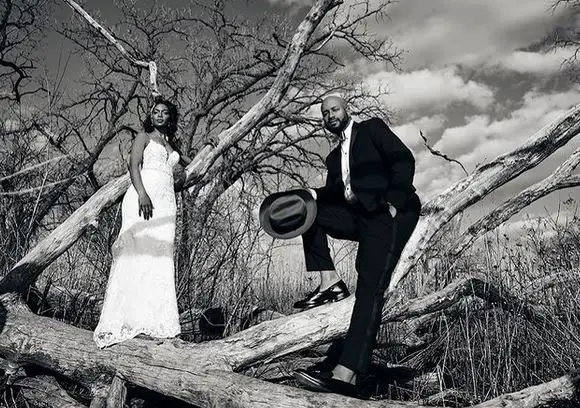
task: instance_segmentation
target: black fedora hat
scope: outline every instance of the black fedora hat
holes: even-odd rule
[[[275,238],[288,239],[296,237],[302,234],[310,228],[316,218],[317,210],[317,205],[312,195],[306,189],[297,189],[284,192],[280,192],[272,194],[265,198],[260,207],[259,216],[261,227],[271,236]]]

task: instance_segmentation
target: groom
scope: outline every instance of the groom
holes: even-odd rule
[[[338,97],[328,97],[323,100],[321,110],[325,128],[340,138],[340,145],[333,149],[326,158],[327,178],[324,187],[309,190],[316,201],[317,213],[314,223],[302,236],[307,271],[318,271],[321,279],[319,288],[293,306],[299,309],[307,309],[343,299],[349,295],[348,290],[336,271],[329,250],[327,236],[359,242],[356,263],[358,277],[355,302],[348,331],[339,357],[324,370],[313,368],[295,371],[296,378],[307,387],[314,390],[356,396],[355,382],[357,374],[366,372],[370,363],[376,335],[380,324],[385,290],[403,249],[418,221],[421,205],[413,184],[415,161],[411,152],[380,118],[375,118],[361,122],[354,122],[348,113],[345,101]]]

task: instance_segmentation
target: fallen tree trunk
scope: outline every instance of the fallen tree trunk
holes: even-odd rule
[[[350,315],[354,301],[354,296],[343,301],[323,306],[297,314],[279,318],[264,322],[226,338],[194,346],[204,351],[207,343],[216,349],[224,359],[227,370],[241,370],[261,362],[269,362],[283,356],[299,351],[316,347],[327,343],[343,335],[347,330],[349,321],[343,317]],[[383,323],[401,322],[447,310],[468,297],[474,296],[502,307],[523,314],[529,318],[538,321],[550,318],[542,308],[530,306],[505,290],[500,290],[484,280],[476,277],[468,277],[456,281],[439,291],[403,303],[400,298],[393,296],[388,299],[383,314]]]
[[[217,406],[221,407],[268,408],[274,406],[281,408],[348,407],[388,407],[399,408],[419,405],[393,401],[364,401],[333,394],[314,393],[306,390],[270,383],[232,372],[227,353],[218,341],[192,345],[175,339],[162,342],[133,339],[103,350],[98,349],[92,340],[92,333],[48,318],[35,315],[14,295],[3,295],[0,300],[6,312],[5,328],[0,334],[0,352],[12,359],[35,364],[60,373],[92,389],[100,390],[116,376],[135,385],[203,407]]]
[[[280,318],[269,322],[265,322],[217,342],[228,356],[228,361],[234,369],[245,368],[259,362],[267,362],[294,352],[315,347],[333,340],[343,335],[348,328],[349,320],[345,317],[351,314],[354,301],[354,296],[343,301],[318,307],[286,318]],[[403,303],[400,298],[393,296],[387,299],[382,318],[383,323],[396,322],[445,310],[469,296],[475,296],[537,321],[544,321],[550,317],[542,308],[530,306],[504,290],[500,290],[481,278],[468,277],[452,283],[443,289],[420,298],[413,299]]]
[[[519,391],[502,395],[498,397],[476,405],[472,408],[533,408],[546,406],[550,403],[558,401],[569,401],[577,398],[580,385],[580,371],[574,372],[545,383],[529,387]]]
[[[467,277],[453,282],[441,290],[420,298],[414,299],[400,306],[385,310],[383,317],[383,322],[404,320],[409,317],[417,317],[446,309],[454,305],[469,296],[476,296],[487,301],[498,305],[504,309],[509,310],[513,310],[531,320],[538,321],[542,321],[549,319],[549,315],[545,310],[540,307],[529,305],[504,289],[500,290],[482,278],[472,277]]]
[[[196,356],[203,355],[194,359],[207,362],[208,356],[213,356],[209,364],[224,370],[240,370],[261,362],[266,362],[285,355],[326,343],[344,334],[349,320],[342,319],[342,315],[350,313],[354,300],[354,296],[343,301],[323,306],[297,314],[261,323],[227,338],[206,343],[189,345],[180,343],[180,349],[188,350]],[[388,300],[383,322],[393,322],[421,316],[447,309],[468,296],[477,296],[490,302],[496,303],[503,307],[516,310],[534,319],[547,319],[542,309],[527,306],[512,295],[498,289],[479,278],[469,277],[452,283],[442,290],[429,295],[400,304],[398,299]],[[50,319],[46,319],[47,331],[52,323],[68,330],[81,330]],[[69,347],[75,348],[74,339],[71,335]],[[106,378],[105,383],[111,382],[112,378]],[[51,335],[58,336],[57,331]],[[88,333],[82,330],[78,333]]]
[[[265,322],[225,339],[198,344],[190,344],[177,340],[154,342],[138,339],[133,339],[101,351],[92,342],[92,333],[51,319],[35,315],[13,294],[5,294],[0,299],[6,318],[5,326],[0,335],[0,353],[14,359],[40,365],[62,374],[92,389],[101,389],[117,376],[130,383],[201,406],[207,406],[211,403],[219,406],[256,407],[271,405],[273,400],[263,399],[264,394],[281,399],[277,406],[309,407],[326,401],[327,406],[332,406],[326,394],[313,394],[306,391],[270,384],[232,372],[300,350],[328,342],[344,333],[349,322],[340,317],[350,312],[353,302],[352,298],[287,317]],[[443,310],[470,296],[476,296],[525,314],[534,320],[547,318],[542,310],[527,306],[513,296],[498,290],[483,280],[471,277],[453,283],[439,292],[401,304],[394,298],[388,306],[383,321],[399,321]],[[236,395],[248,395],[248,400],[232,402]],[[337,397],[336,404],[349,404]],[[351,406],[365,406],[357,402]],[[397,406],[390,402],[386,406]]]

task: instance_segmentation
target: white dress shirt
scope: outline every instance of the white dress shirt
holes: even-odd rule
[[[345,188],[344,191],[344,195],[347,202],[351,203],[356,201],[356,198],[352,190],[350,172],[350,152],[351,138],[353,125],[353,121],[354,120],[350,119],[346,127],[342,132],[341,151],[341,166],[342,180]]]

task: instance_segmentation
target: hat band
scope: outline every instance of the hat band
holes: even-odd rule
[[[273,230],[279,233],[286,233],[294,230],[303,224],[306,217],[306,214],[303,212],[291,214],[279,219],[273,218],[275,219],[270,218],[270,224]]]

